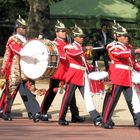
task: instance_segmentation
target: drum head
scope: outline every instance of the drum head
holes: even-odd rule
[[[100,80],[104,79],[108,76],[108,72],[104,71],[100,71],[98,72],[92,72],[87,76],[92,80]]]
[[[24,74],[29,78],[34,79],[36,79],[42,76],[45,72],[48,65],[48,52],[46,47],[41,41],[37,40],[32,40],[28,42],[21,51],[20,53],[21,57],[20,61],[21,69],[22,69]]]

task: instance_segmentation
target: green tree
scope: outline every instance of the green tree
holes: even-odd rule
[[[49,28],[50,12],[49,8],[49,4],[48,0],[28,0],[30,9],[29,10],[28,19],[29,29],[28,36],[33,37],[38,37],[39,34],[43,34],[47,32],[48,32]]]
[[[0,11],[1,15],[0,17],[0,21],[1,21],[5,22],[4,21],[12,23],[14,23],[16,18],[17,18],[19,14],[23,17],[26,17],[28,10],[29,5],[28,4],[27,0],[17,0],[19,1],[15,0],[0,0]]]

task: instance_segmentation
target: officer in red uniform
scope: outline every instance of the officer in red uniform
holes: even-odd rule
[[[32,118],[35,122],[39,121],[40,118],[41,120],[40,108],[38,103],[36,99],[35,100],[35,95],[32,94],[30,90],[31,89],[35,89],[35,82],[29,79],[25,76],[20,68],[20,52],[24,46],[24,45],[27,41],[26,36],[25,38],[27,26],[26,21],[19,16],[20,17],[16,20],[15,31],[16,31],[15,34],[10,37],[6,45],[6,49],[5,53],[2,67],[1,72],[4,77],[6,81],[6,88],[3,93],[3,99],[4,105],[2,118],[7,121],[11,121],[12,120],[11,113],[11,108],[16,95],[18,91],[19,91],[26,108],[28,113],[29,113],[29,118]]]
[[[114,123],[112,123],[112,115],[115,108],[122,92],[124,93],[129,109],[134,119],[135,125],[135,126],[140,128],[140,112],[134,113],[135,107],[132,101],[133,94],[132,89],[132,69],[135,69],[136,71],[140,71],[140,65],[135,58],[135,53],[139,53],[139,49],[134,50],[132,46],[129,44],[128,39],[128,34],[125,28],[120,25],[115,23],[113,26],[114,32],[114,33],[116,40],[109,44],[107,46],[108,53],[111,60],[111,62],[109,70],[109,77],[111,81],[112,85],[112,91],[110,94],[106,94],[103,107],[103,127],[107,129],[112,129],[114,125]]]
[[[84,40],[84,34],[82,29],[80,29],[76,24],[75,27],[73,31],[74,41],[73,43],[66,46],[65,45],[65,49],[67,57],[69,64],[69,68],[66,74],[66,78],[67,86],[66,90],[61,106],[59,117],[59,123],[61,123],[61,121],[66,121],[65,117],[67,112],[68,106],[71,102],[71,100],[74,95],[76,89],[78,88],[84,98],[86,107],[93,121],[96,126],[101,124],[102,118],[101,120],[100,114],[96,111],[91,95],[85,90],[87,90],[84,85],[85,80],[84,78],[86,77],[85,73],[86,69],[87,71],[85,61],[83,54],[84,54],[82,45]]]
[[[58,21],[57,22],[55,26],[55,29],[56,37],[54,41],[55,41],[60,57],[60,61],[56,72],[54,74],[50,80],[49,87],[49,88],[45,96],[41,106],[41,112],[47,116],[47,113],[49,108],[55,97],[57,92],[54,91],[54,89],[59,87],[60,81],[62,84],[62,81],[65,82],[65,72],[67,71],[69,64],[68,66],[68,61],[66,60],[66,56],[64,50],[64,46],[65,46],[69,43],[66,40],[66,35],[67,35],[66,31],[66,27],[65,26],[62,22]],[[75,96],[73,96],[72,101],[70,105],[70,109],[72,114],[72,118],[71,121],[74,122],[81,122],[85,120],[79,116],[79,112],[77,107],[76,104]],[[59,123],[62,125],[68,125],[68,122],[63,121]]]

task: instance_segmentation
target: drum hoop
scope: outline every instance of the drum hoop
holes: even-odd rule
[[[94,80],[102,80],[108,77],[108,72],[104,71],[98,71],[96,72],[92,72],[88,75],[89,79]]]

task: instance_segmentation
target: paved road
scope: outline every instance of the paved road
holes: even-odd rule
[[[26,118],[22,119],[14,119],[14,121],[10,122],[5,122],[2,120],[0,120],[0,140],[123,140],[139,140],[140,138],[140,131],[132,126],[131,125],[125,126],[121,126],[117,125],[114,129],[110,130],[108,130],[101,128],[94,127],[93,124],[86,122],[87,123],[76,124],[72,124],[69,126],[60,126],[54,121],[44,122],[34,123]]]
[[[133,123],[132,118],[129,112],[123,97],[122,95],[113,115],[113,121],[114,119],[116,125],[113,130],[108,130],[101,128],[95,128],[91,121],[89,115],[86,111],[83,99],[82,98],[78,91],[76,93],[77,104],[79,108],[80,116],[82,116],[86,117],[86,121],[85,123],[77,124],[72,124],[71,122],[69,126],[59,126],[57,122],[59,113],[59,109],[61,104],[61,102],[63,95],[59,94],[57,95],[52,104],[49,111],[49,115],[50,117],[49,122],[44,122],[34,123],[30,120],[28,120],[26,111],[22,101],[18,93],[17,96],[14,102],[12,109],[13,121],[9,122],[6,122],[1,119],[0,120],[0,140],[27,140],[25,139],[34,140],[56,140],[54,139],[60,140],[58,139],[65,140],[98,140],[102,139],[106,140],[136,140],[140,139],[140,131],[134,127],[133,128]],[[98,95],[92,97],[95,103],[96,107],[99,112],[101,112],[103,99]],[[37,84],[38,88],[44,88],[48,87],[48,83],[43,81],[36,82],[38,83]],[[43,97],[44,96],[37,96],[37,101],[41,104]],[[69,111],[67,115],[67,120],[71,121],[71,115]]]

